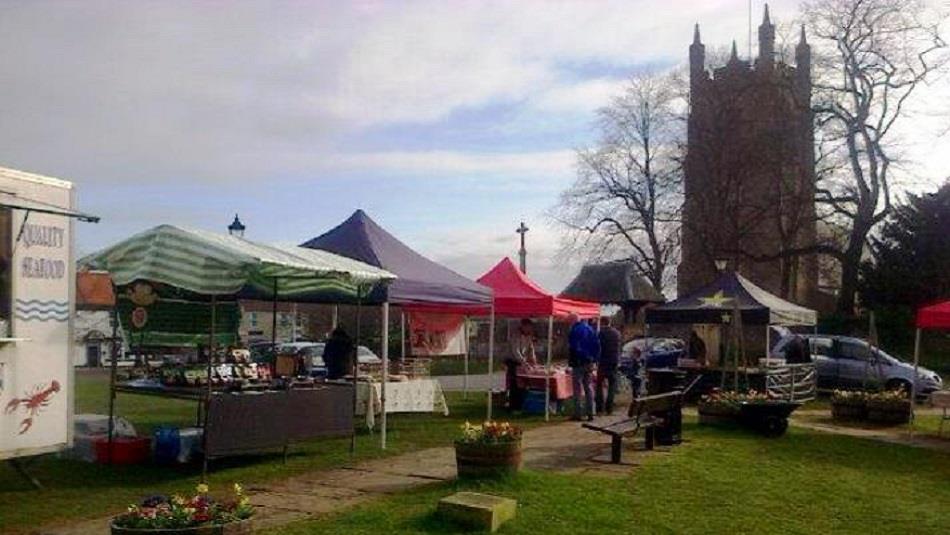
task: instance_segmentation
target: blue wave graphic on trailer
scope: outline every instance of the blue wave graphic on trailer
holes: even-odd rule
[[[63,322],[67,321],[69,317],[69,305],[68,301],[30,299],[16,299],[14,314],[15,318],[22,321],[35,321],[46,322],[50,321]]]

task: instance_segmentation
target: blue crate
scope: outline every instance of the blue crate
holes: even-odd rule
[[[525,395],[521,409],[523,414],[544,414],[545,391],[529,390]],[[557,408],[553,398],[550,403],[550,413],[557,413]]]

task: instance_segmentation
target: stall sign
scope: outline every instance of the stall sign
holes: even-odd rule
[[[408,312],[409,324],[409,343],[412,356],[436,356],[465,354],[467,350],[467,342],[465,338],[464,319],[463,315],[420,312]]]

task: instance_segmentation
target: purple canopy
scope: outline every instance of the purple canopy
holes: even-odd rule
[[[462,313],[480,313],[486,311],[492,302],[492,290],[464,277],[445,267],[418,254],[386,231],[361,210],[357,210],[345,221],[331,230],[302,244],[303,247],[324,250],[382,268],[398,276],[385,290],[377,290],[367,300],[378,302],[386,300],[392,304],[436,311],[456,311]]]

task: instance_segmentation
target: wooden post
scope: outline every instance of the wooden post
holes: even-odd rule
[[[204,402],[205,406],[204,413],[204,422],[202,436],[202,451],[204,452],[202,466],[202,476],[201,481],[206,484],[209,459],[207,448],[208,436],[208,419],[210,404],[212,393],[212,365],[216,344],[216,294],[211,295],[210,317],[211,315],[209,350],[207,356],[207,374],[206,383],[207,385]]]
[[[385,301],[382,305],[381,319],[382,325],[382,331],[381,335],[382,339],[381,348],[382,370],[381,397],[381,449],[385,450],[387,445],[387,421],[386,398],[386,392],[388,377],[389,355],[389,303]]]
[[[355,454],[356,448],[356,416],[358,400],[358,356],[361,333],[361,322],[362,288],[358,283],[357,288],[357,301],[355,325],[355,340],[353,352],[353,362],[352,366],[353,384],[353,404],[354,426],[353,432],[351,438],[351,454]],[[368,404],[367,411],[373,411],[371,400],[372,396],[372,385],[370,385],[370,390],[368,393]]]
[[[112,345],[111,350],[112,360],[110,368],[109,412],[108,429],[108,464],[112,464],[114,431],[115,404],[116,394],[114,390],[117,376],[117,360],[118,356],[117,343],[119,319],[117,302],[113,305],[112,322]],[[113,287],[113,294],[118,295],[114,285]]]
[[[917,328],[915,336],[914,353],[914,374],[911,383],[910,401],[911,415],[911,422],[914,423],[916,414],[915,406],[916,400],[918,373],[920,348],[921,342],[921,329]],[[912,435],[913,431],[913,425],[910,428]]]

